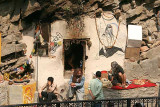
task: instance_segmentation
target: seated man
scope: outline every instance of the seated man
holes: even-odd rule
[[[112,77],[111,81],[113,86],[117,86],[126,87],[126,76],[122,67],[115,61],[114,60],[111,64],[111,71],[110,72],[112,73]]]
[[[47,102],[51,102],[52,100],[57,99],[56,93],[57,94],[58,94],[57,91],[57,86],[54,82],[53,83],[54,79],[53,77],[48,77],[48,81],[47,82],[39,91],[39,101],[42,102],[44,101],[43,98],[46,98]],[[45,92],[44,89],[47,89]]]
[[[83,100],[84,94],[84,84],[85,78],[84,78],[82,70],[79,68],[77,69],[76,69],[70,79],[69,84],[69,94],[68,92],[69,96],[69,100],[73,99],[74,94],[76,93],[76,99],[79,100]]]

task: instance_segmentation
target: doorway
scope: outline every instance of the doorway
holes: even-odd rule
[[[66,39],[62,41],[65,43],[63,43],[64,53],[64,77],[66,78],[70,78],[70,77],[74,71],[74,69],[79,68],[81,68],[84,74],[85,68],[85,60],[87,59],[86,54],[86,40],[80,39]]]

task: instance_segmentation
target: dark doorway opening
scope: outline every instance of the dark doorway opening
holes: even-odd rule
[[[70,78],[71,74],[73,73],[74,69],[79,68],[81,68],[84,73],[85,64],[86,56],[86,40],[78,39],[65,39],[63,44],[65,45],[63,45],[64,47],[64,74],[65,78]]]
[[[68,50],[66,51],[65,52],[65,70],[70,70],[78,68],[82,68],[83,54],[83,47],[81,43],[80,44],[72,43]]]

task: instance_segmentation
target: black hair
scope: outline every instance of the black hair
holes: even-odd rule
[[[54,78],[52,77],[48,77],[48,81],[52,82],[50,83],[53,84]]]
[[[137,104],[133,105],[133,107],[142,107],[146,107],[141,105],[143,104],[139,103],[135,103]]]
[[[99,71],[96,72],[96,77],[101,77],[101,72]]]

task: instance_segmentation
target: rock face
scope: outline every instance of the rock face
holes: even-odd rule
[[[1,54],[2,58],[4,56],[12,53],[21,51],[26,48],[26,44],[20,43],[21,44],[16,44],[12,43],[14,44],[7,44],[4,46],[2,46],[2,50],[3,50]]]
[[[160,49],[160,46],[155,47],[157,48],[150,49],[149,51],[142,53],[144,54],[140,57],[142,57],[146,60],[140,61],[140,63],[139,64],[135,62],[136,63],[126,62],[125,64],[125,68],[126,74],[128,79],[148,79],[152,81],[153,82],[158,82],[160,81],[159,76],[160,78],[160,67],[159,69],[160,65],[159,67],[160,63],[160,54],[158,50]]]
[[[25,62],[27,58],[22,54],[19,53],[26,49],[26,44],[19,42],[23,39],[21,32],[22,31],[27,28],[34,23],[41,21],[41,23],[46,22],[52,22],[58,20],[69,20],[78,15],[88,15],[91,17],[95,17],[95,12],[109,11],[113,11],[117,19],[122,16],[122,21],[127,22],[127,24],[132,24],[141,25],[143,28],[143,46],[151,48],[143,53],[142,51],[140,65],[135,62],[129,63],[125,63],[125,69],[129,79],[137,78],[141,79],[142,78],[146,78],[150,79],[155,82],[158,81],[160,75],[159,62],[159,48],[160,42],[158,42],[160,39],[160,33],[157,28],[160,27],[157,16],[158,11],[160,8],[160,1],[158,0],[100,0],[15,0],[0,0],[0,31],[2,34],[2,63],[0,66],[0,71],[3,73],[8,72],[12,72],[13,68],[17,67],[21,65]],[[152,40],[152,43],[151,41],[144,39],[150,36]],[[20,55],[17,57],[11,57],[17,53]]]
[[[106,88],[103,89],[104,93],[104,97],[109,99],[114,98],[112,99],[121,98],[129,98],[127,97],[131,98],[146,97],[151,97],[158,96],[158,86],[154,87],[144,88],[130,89],[132,90],[120,90],[106,89],[108,88],[104,89]]]

